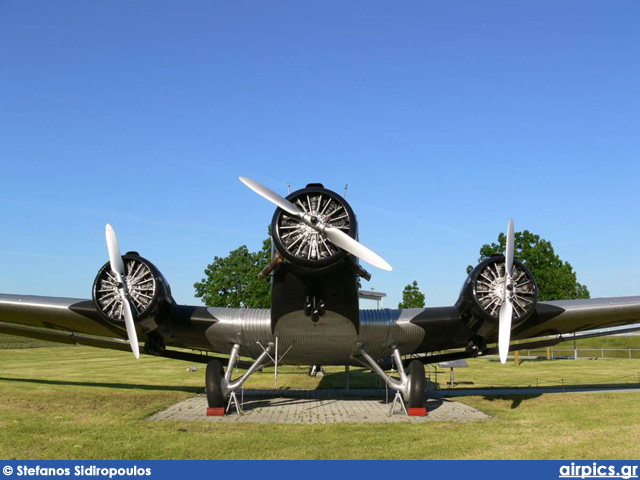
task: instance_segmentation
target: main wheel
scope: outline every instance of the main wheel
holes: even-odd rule
[[[424,364],[418,360],[414,360],[408,365],[409,388],[409,398],[406,399],[408,408],[420,408],[425,406],[425,395],[426,391],[425,386],[425,371]]]
[[[224,377],[224,372],[222,363],[218,360],[212,360],[207,364],[205,377],[206,379],[206,392],[208,404],[209,407],[215,407],[219,408],[225,406],[225,397],[222,391],[222,381]]]

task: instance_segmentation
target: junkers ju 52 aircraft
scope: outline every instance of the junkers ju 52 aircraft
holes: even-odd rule
[[[271,309],[241,309],[178,305],[172,297],[170,286],[160,272],[150,261],[131,251],[122,256],[113,228],[107,224],[106,232],[109,260],[99,271],[94,282],[92,300],[0,294],[0,332],[58,342],[121,350],[131,350],[138,359],[141,339],[144,354],[206,363],[206,390],[210,414],[223,414],[238,390],[257,369],[270,363],[305,365],[363,365],[378,374],[406,405],[410,414],[425,414],[425,364],[497,353],[504,364],[509,351],[553,345],[580,331],[576,338],[603,335],[595,330],[640,322],[640,297],[629,297],[537,302],[537,283],[526,265],[514,259],[513,221],[509,221],[505,255],[494,256],[479,263],[467,277],[455,306],[430,308],[359,310],[358,292],[361,278],[369,279],[370,275],[359,263],[359,259],[384,270],[391,270],[391,265],[359,242],[356,216],[344,198],[316,183],[283,197],[252,179],[239,177],[243,183],[277,207],[272,220],[273,259],[261,275],[271,279]],[[238,379],[231,378],[236,366],[247,369]],[[517,345],[510,345],[512,339],[522,341]],[[387,373],[394,366],[395,376]]]

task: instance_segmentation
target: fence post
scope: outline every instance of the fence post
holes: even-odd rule
[[[632,357],[632,350],[630,346],[628,350],[629,352],[629,359],[633,358]]]
[[[554,357],[554,354],[553,347],[551,347],[551,358],[553,361]]]
[[[604,353],[604,347],[601,347],[601,358],[603,359],[605,358]]]

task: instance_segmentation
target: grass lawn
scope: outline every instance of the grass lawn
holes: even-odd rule
[[[439,422],[419,424],[344,424],[304,425],[218,424],[203,422],[150,422],[145,419],[151,414],[203,390],[204,368],[192,373],[187,372],[190,363],[149,357],[135,361],[130,354],[80,347],[65,347],[0,350],[0,457],[7,459],[192,459],[299,458],[356,459],[489,458],[626,459],[637,458],[640,432],[640,394],[631,392],[545,395],[534,397],[464,397],[462,401],[491,415],[493,420],[467,423]],[[542,361],[503,366],[489,358],[469,361],[470,368],[459,370],[456,377],[464,386],[534,384],[535,379],[565,379],[567,383],[582,384],[598,381],[631,382],[640,370],[640,361],[619,359]],[[284,367],[279,378],[279,388],[343,387],[343,374],[336,372],[321,378],[307,377],[306,368]],[[268,369],[252,377],[247,386],[273,388],[273,373]],[[376,386],[376,377],[362,371],[353,370],[351,386]]]

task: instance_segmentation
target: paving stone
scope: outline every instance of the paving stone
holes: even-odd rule
[[[385,404],[385,390],[351,390],[349,394],[339,390],[244,390],[243,414],[237,416],[234,405],[228,414],[221,417],[206,417],[207,404],[206,395],[198,395],[173,405],[149,418],[154,421],[203,421],[227,423],[284,423],[307,424],[344,423],[420,423],[434,421],[471,421],[486,420],[491,418],[482,412],[462,403],[447,399],[429,399],[426,406],[429,414],[425,417],[409,417],[402,412],[400,407],[396,406],[397,414],[389,415],[391,403]],[[393,395],[389,395],[389,401],[393,402]],[[239,402],[242,396],[238,395]]]

